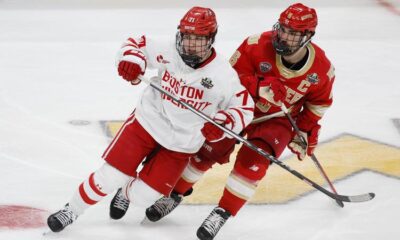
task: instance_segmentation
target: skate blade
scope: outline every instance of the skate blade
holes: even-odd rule
[[[145,218],[139,223],[142,225],[146,225],[152,222],[146,217],[148,216],[143,217]]]
[[[44,236],[48,236],[54,233],[49,229],[46,230],[46,231],[42,233],[43,236],[46,237]]]

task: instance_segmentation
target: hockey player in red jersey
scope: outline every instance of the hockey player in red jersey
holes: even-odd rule
[[[319,121],[332,103],[332,87],[334,80],[334,69],[322,50],[315,44],[311,42],[317,25],[317,16],[315,10],[297,2],[282,12],[272,31],[269,31],[249,37],[242,43],[230,59],[230,63],[237,72],[243,85],[247,88],[256,104],[255,113],[255,119],[269,118],[266,120],[252,124],[244,130],[249,141],[277,158],[281,155],[286,146],[302,161],[306,155],[311,155],[318,142]],[[206,219],[198,230],[196,235],[202,240],[212,240],[219,230],[230,216],[235,216],[242,207],[254,193],[259,182],[265,175],[271,162],[245,146],[242,146],[237,155],[235,165],[229,177],[222,197],[218,205]],[[194,160],[190,161],[170,196],[162,198],[146,210],[147,217],[152,221],[157,221],[169,213],[179,205],[184,195],[190,194],[191,188],[212,165],[217,162],[223,163],[227,161],[233,149],[228,141],[221,141],[215,143],[205,144]],[[288,108],[308,143],[306,149],[301,146],[299,138],[294,132],[290,123],[281,110],[282,102]]]
[[[238,73],[242,83],[248,90],[256,103],[255,118],[281,111],[280,104],[285,104],[295,119],[298,126],[307,141],[307,146],[303,148],[298,136],[294,132],[290,123],[285,116],[273,118],[263,122],[249,126],[246,130],[247,138],[250,142],[276,157],[281,155],[286,146],[302,161],[306,155],[311,155],[318,142],[318,136],[320,128],[319,121],[332,103],[332,87],[334,80],[334,68],[321,49],[311,41],[317,25],[317,15],[315,10],[300,3],[296,3],[288,7],[280,16],[272,31],[266,32],[248,37],[239,47],[230,60],[231,64]],[[237,155],[235,165],[229,177],[218,207],[214,209],[201,225],[197,232],[198,237],[202,240],[212,240],[219,230],[230,216],[235,216],[241,208],[253,195],[259,182],[265,175],[270,164],[268,160],[247,147],[243,145]]]
[[[119,193],[123,196],[112,203],[123,207],[133,196],[135,204],[148,206],[163,195],[168,196],[191,158],[198,152],[205,140],[216,141],[225,138],[224,132],[212,124],[195,115],[180,104],[148,85],[140,98],[135,110],[123,125],[102,156],[106,162],[83,182],[64,208],[48,217],[48,225],[52,231],[59,232],[69,225],[89,207],[100,201],[108,194],[124,186],[127,191]],[[236,73],[225,59],[221,58],[216,52],[213,45],[217,31],[217,23],[215,14],[210,8],[194,7],[187,12],[180,22],[176,36],[168,42],[143,36],[139,38],[129,38],[123,45],[117,58],[118,73],[124,79],[134,85],[141,83],[140,75],[145,73],[147,68],[157,69],[159,76],[155,80],[162,88],[210,116],[218,123],[239,134],[253,119],[254,103],[248,96],[247,90],[242,86]],[[145,159],[146,163],[139,172],[138,167]],[[111,213],[111,217],[116,217]]]

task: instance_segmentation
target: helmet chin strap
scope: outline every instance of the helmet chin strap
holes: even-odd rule
[[[301,44],[300,45],[299,50],[302,46],[303,47],[310,43],[312,38],[314,34],[314,32],[311,32],[311,36],[309,37],[308,38],[308,39]],[[307,34],[304,36],[307,37]]]
[[[311,42],[311,40],[312,36],[307,39],[307,40],[300,44],[298,48],[292,53],[288,55],[285,56],[288,56],[293,55],[297,53],[298,51]]]

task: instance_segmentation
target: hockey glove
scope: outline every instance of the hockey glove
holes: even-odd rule
[[[220,140],[224,138],[224,131],[220,129],[213,124],[209,122],[206,122],[201,130],[202,133],[206,140],[210,142],[215,142]],[[228,129],[232,129],[234,124],[234,120],[230,114],[224,111],[218,111],[216,115],[214,116],[213,120],[220,125],[221,125],[228,128]]]
[[[312,155],[314,150],[318,143],[318,138],[320,127],[320,125],[317,125],[311,129],[308,133],[301,131],[300,132],[300,133],[303,137],[305,139],[306,143],[304,144],[300,137],[294,132],[293,133],[293,137],[291,141],[288,145],[288,147],[293,153],[297,155],[298,160],[302,161],[305,157],[307,153],[308,156]]]
[[[124,45],[121,49],[117,58],[118,74],[124,79],[128,81],[133,85],[138,85],[141,81],[138,77],[141,73],[143,75],[146,69],[147,62],[145,56],[140,49],[134,47],[132,42],[131,45]]]
[[[121,61],[118,66],[118,72],[121,77],[126,80],[129,81],[132,85],[136,85],[140,83],[141,81],[138,77],[142,72],[139,65],[135,63],[133,63],[126,61]]]
[[[272,77],[267,77],[263,79],[265,80],[260,81],[259,84],[258,91],[258,95],[260,98],[260,102],[264,104],[270,103],[271,104],[279,107],[284,101],[286,97],[286,89],[285,87],[279,79],[280,78]]]

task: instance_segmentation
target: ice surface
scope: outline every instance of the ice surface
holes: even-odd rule
[[[29,206],[53,212],[61,207],[68,200],[78,184],[102,163],[100,156],[108,142],[98,122],[102,120],[123,120],[129,115],[143,86],[131,87],[117,76],[113,59],[122,41],[131,34],[145,34],[159,37],[174,36],[178,21],[186,9],[180,8],[106,8],[42,8],[31,3],[23,10],[10,1],[0,1],[0,29],[0,190],[0,205],[18,205]],[[335,102],[323,121],[322,142],[342,133],[349,133],[394,146],[400,147],[400,136],[390,119],[400,118],[400,82],[398,78],[400,57],[400,18],[373,1],[350,1],[348,8],[343,0],[337,5],[317,5],[320,21],[314,41],[324,49],[336,67]],[[378,196],[371,203],[349,204],[342,210],[318,191],[294,201],[280,205],[248,205],[223,228],[217,239],[254,240],[268,239],[285,240],[352,240],[399,239],[398,216],[400,212],[400,182],[397,178],[366,171],[335,183],[342,194],[357,194],[374,191]],[[109,197],[90,209],[74,224],[61,233],[42,236],[46,228],[18,230],[0,228],[0,239],[10,240],[25,239],[159,239],[195,239],[195,231],[214,206],[181,206],[168,218],[158,223],[144,226],[139,225],[145,209],[133,207],[126,218],[120,221],[111,221],[108,216]],[[254,8],[224,8],[220,6],[216,9],[219,25],[216,48],[228,58],[245,37],[271,28],[285,4],[266,4]],[[70,120],[87,120],[90,124],[79,126],[70,124]]]

